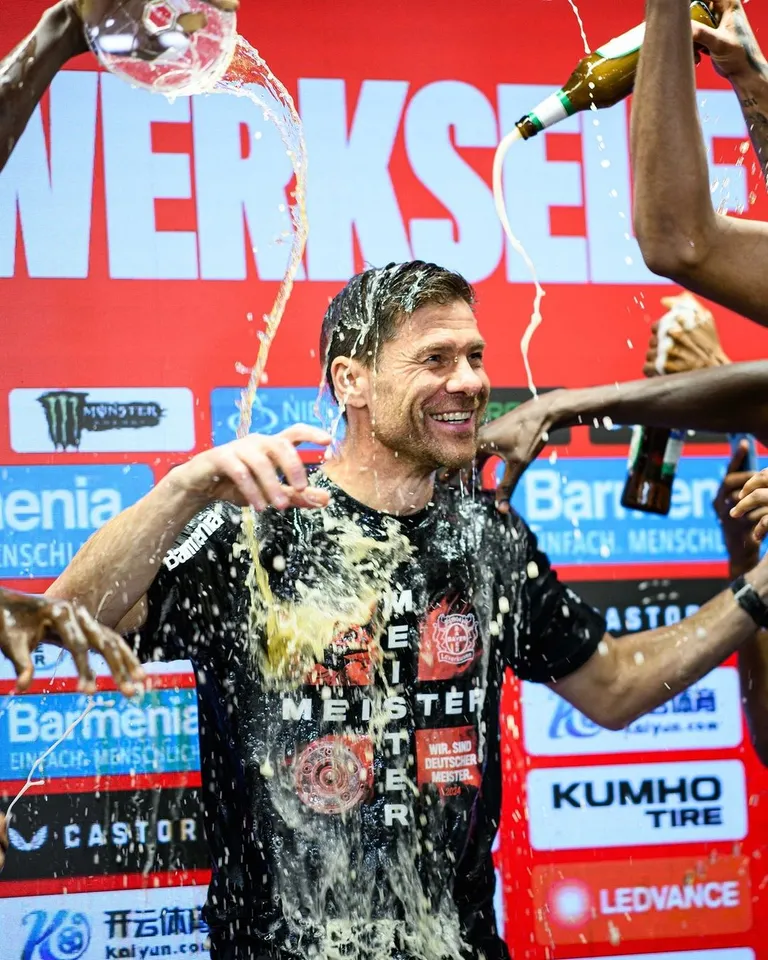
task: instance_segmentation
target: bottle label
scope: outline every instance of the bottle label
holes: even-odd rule
[[[632,472],[637,462],[644,436],[644,427],[638,425],[633,427],[629,449],[627,466],[628,472]]]
[[[618,59],[629,55],[639,50],[642,44],[645,33],[645,25],[644,23],[637,26],[624,34],[609,41],[604,45],[596,49],[595,53],[604,59]]]
[[[665,448],[661,470],[661,475],[662,479],[668,479],[674,476],[682,451],[685,435],[685,431],[672,430]]]
[[[552,94],[539,104],[528,116],[539,132],[565,119],[574,112],[573,108],[568,98],[561,90],[556,93]]]

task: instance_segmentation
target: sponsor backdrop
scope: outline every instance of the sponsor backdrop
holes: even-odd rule
[[[83,57],[59,75],[0,179],[0,261],[3,362],[0,366],[0,581],[41,592],[91,534],[190,454],[235,437],[238,398],[287,259],[289,164],[273,127],[245,100],[222,98],[167,101],[124,85]],[[476,284],[493,384],[493,417],[529,396],[519,346],[534,294],[522,260],[504,242],[490,192],[491,161],[500,134],[567,76],[584,49],[569,5],[390,1],[385,14],[361,0],[319,0],[295,12],[276,2],[245,3],[240,26],[297,98],[310,156],[308,204],[311,230],[306,257],[253,412],[253,429],[272,434],[297,421],[323,421],[329,412],[317,400],[319,322],[328,300],[362,264],[423,257],[460,269]],[[505,701],[505,810],[497,849],[499,922],[517,958],[756,959],[768,937],[764,849],[767,777],[745,739],[734,660],[622,732],[605,732],[540,686],[508,684]],[[183,663],[153,667],[152,687],[140,702],[125,703],[103,675],[94,710],[45,764],[44,779],[17,808],[0,896],[3,960],[207,955],[200,911],[208,875],[197,793],[200,784],[194,678]],[[542,390],[638,377],[650,328],[671,288],[645,270],[631,230],[627,103],[574,119],[509,152],[505,173],[511,216],[546,288],[544,321],[531,346],[532,373]],[[605,615],[615,635],[678,622],[719,590],[726,576],[724,549],[711,504],[727,459],[722,436],[689,436],[668,518],[643,518],[620,508],[629,433],[597,421],[553,434],[551,446],[524,476],[514,499],[565,578]],[[10,665],[0,662],[0,805],[16,794],[38,756],[60,736],[83,707],[69,659],[49,647],[36,653],[38,675],[30,694],[13,697]],[[715,201],[724,210],[765,218],[768,208],[737,100],[706,63],[699,68],[700,107]],[[643,3],[585,0],[579,9],[592,48],[641,21]],[[725,348],[736,360],[768,355],[768,332],[717,310]],[[43,11],[44,0],[0,1],[4,49],[10,49]],[[749,6],[759,34],[768,40],[768,12]]]

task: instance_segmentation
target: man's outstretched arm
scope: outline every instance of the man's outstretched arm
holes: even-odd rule
[[[652,271],[667,277],[762,324],[768,326],[768,273],[763,266],[768,262],[768,224],[718,215],[712,207],[706,154],[696,107],[692,34],[688,0],[647,0],[646,34],[641,53],[632,111],[632,154],[634,174],[634,228],[646,263]]]
[[[727,589],[702,607],[697,613],[674,625],[627,636],[617,640],[607,634],[590,660],[573,674],[551,685],[557,693],[598,724],[611,729],[620,729],[664,703],[708,673],[745,643],[753,641],[757,629],[754,621],[738,604],[731,590]],[[768,562],[763,561],[745,577],[764,604],[768,601]]]
[[[56,74],[68,60],[88,49],[82,23],[71,0],[62,0],[45,12],[35,28],[0,64],[0,171],[3,169],[22,134],[34,110]]]
[[[631,425],[635,424],[682,429],[706,429],[732,433],[751,433],[764,443],[768,442],[768,361],[755,361],[590,388],[553,390],[521,405],[484,426],[480,433],[480,448],[483,453],[500,456],[508,464],[504,478],[497,488],[497,499],[500,505],[506,504],[522,473],[543,448],[551,431],[561,427],[589,424],[596,420],[609,420],[616,424]]]

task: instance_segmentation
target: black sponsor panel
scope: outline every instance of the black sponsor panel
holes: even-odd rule
[[[491,389],[486,415],[486,420],[494,420],[532,398],[529,388],[524,387],[501,387]],[[556,446],[570,443],[571,437],[571,429],[566,427],[554,431],[550,434],[549,443]],[[559,388],[554,387],[537,387],[538,393],[543,394]]]
[[[600,419],[596,424],[593,419],[589,427],[589,438],[591,443],[598,445],[609,445],[629,447],[632,430],[632,426],[620,426],[606,427]],[[691,431],[686,433],[684,444],[726,444],[728,440],[726,434],[707,431]]]
[[[652,629],[673,624],[696,612],[699,607],[724,589],[727,581],[713,578],[701,579],[670,579],[580,581],[571,584],[572,590],[605,616],[609,632],[618,635]]]
[[[70,877],[207,868],[209,863],[198,789],[159,789],[92,793],[27,795],[14,809],[9,828],[9,848],[5,869],[0,876],[0,892],[4,882]],[[6,808],[11,798],[4,795],[1,807]]]

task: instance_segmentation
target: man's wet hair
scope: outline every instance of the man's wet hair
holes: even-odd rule
[[[333,361],[340,356],[354,358],[367,367],[372,367],[383,344],[395,339],[400,323],[417,309],[428,304],[447,305],[461,299],[471,307],[475,304],[475,290],[460,274],[421,260],[397,264],[392,262],[383,268],[370,269],[354,276],[330,303],[322,323],[320,349],[324,364],[325,379],[335,399],[331,369]]]

